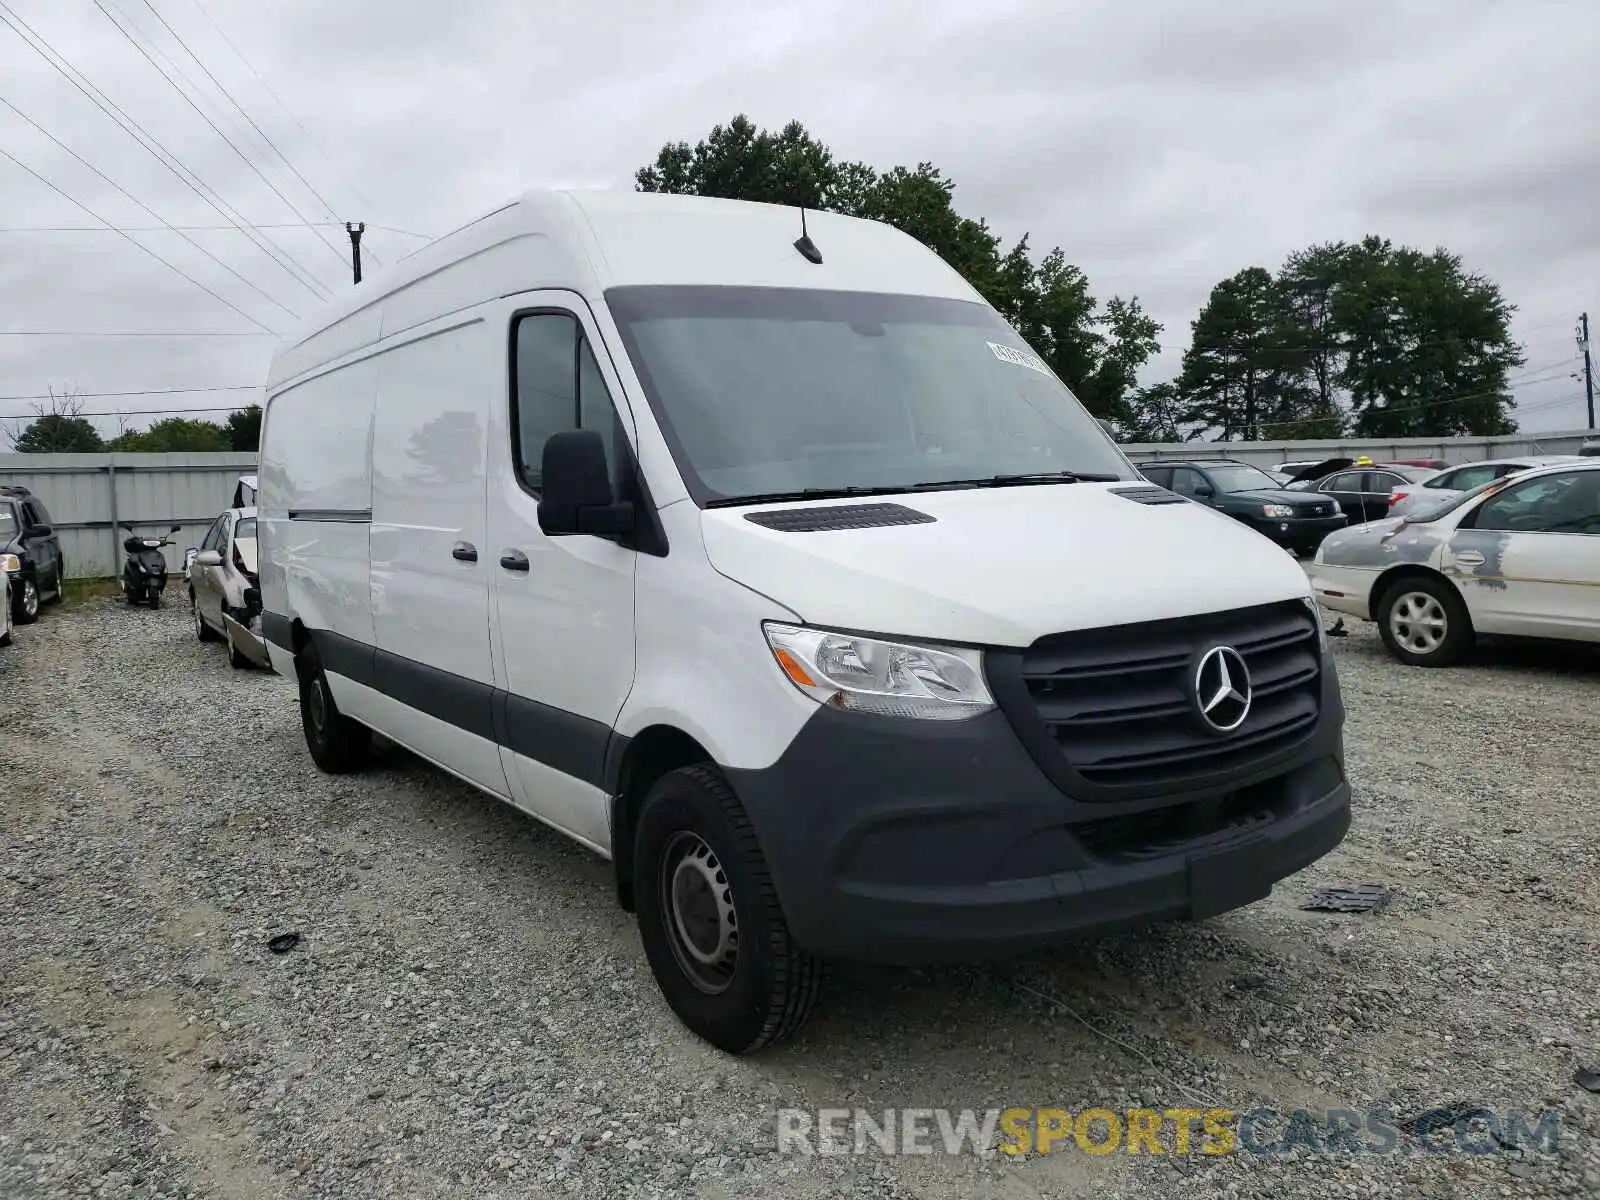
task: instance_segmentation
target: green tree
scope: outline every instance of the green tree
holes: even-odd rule
[[[1465,270],[1460,258],[1440,248],[1428,254],[1370,236],[1348,251],[1331,310],[1344,358],[1337,380],[1348,394],[1355,432],[1364,436],[1491,436],[1515,432],[1507,375],[1526,360],[1509,333],[1513,309],[1493,282]]]
[[[1202,433],[1185,420],[1185,402],[1175,382],[1164,382],[1132,391],[1128,398],[1126,415],[1119,425],[1120,441],[1136,443],[1170,443],[1194,440]]]
[[[741,114],[694,145],[670,142],[635,177],[638,190],[798,205],[883,221],[919,239],[955,269],[1005,317],[1096,416],[1117,421],[1126,416],[1127,400],[1139,369],[1159,350],[1160,325],[1143,312],[1136,299],[1096,302],[1086,279],[1058,247],[1036,261],[1030,256],[1026,234],[1007,252],[984,221],[960,215],[954,207],[954,183],[930,162],[880,172],[861,162],[842,162],[796,120],[775,134],[759,128]]]
[[[81,415],[82,403],[72,392],[58,393],[51,387],[47,405],[34,405],[35,418],[19,431],[11,435],[13,450],[18,453],[96,453],[105,450],[103,439],[90,421]]]
[[[237,451],[258,451],[263,411],[260,405],[251,405],[229,414],[225,427],[230,449]]]
[[[171,417],[154,423],[146,431],[124,433],[112,442],[109,448],[121,451],[151,453],[176,452],[222,452],[231,449],[228,431],[216,423],[191,418]]]
[[[1185,354],[1178,386],[1185,399],[1184,419],[1194,425],[1219,431],[1219,440],[1277,438],[1279,429],[1300,419],[1307,413],[1307,392],[1303,385],[1308,363],[1304,346],[1296,343],[1297,332],[1276,279],[1262,267],[1251,267],[1216,285],[1192,326],[1192,342]]]

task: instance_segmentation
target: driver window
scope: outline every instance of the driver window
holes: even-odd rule
[[[1170,489],[1181,495],[1192,498],[1200,498],[1200,489],[1206,486],[1206,481],[1200,473],[1191,468],[1176,468],[1173,473],[1173,481]]]
[[[226,517],[220,515],[214,522],[200,546],[201,551],[219,549],[221,541],[221,533]]]
[[[543,446],[552,434],[581,428],[597,430],[605,441],[614,485],[618,469],[617,446],[619,419],[587,337],[577,319],[569,313],[544,312],[519,317],[514,328],[514,448],[518,473],[527,488],[536,492],[541,488]]]
[[[1478,512],[1472,527],[1482,530],[1533,533],[1577,533],[1600,534],[1600,472],[1584,471],[1548,476],[1505,489],[1484,503]]]

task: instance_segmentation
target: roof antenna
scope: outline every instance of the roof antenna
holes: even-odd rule
[[[800,254],[813,264],[821,264],[823,260],[821,253],[809,236],[807,230],[805,205],[800,205],[800,211],[802,226],[802,236],[793,243]]]

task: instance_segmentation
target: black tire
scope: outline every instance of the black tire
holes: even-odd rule
[[[307,645],[297,657],[302,725],[309,753],[318,767],[328,774],[343,774],[361,770],[369,760],[371,753],[371,731],[365,726],[342,715],[336,705],[314,646]]]
[[[55,605],[63,604],[65,597],[65,587],[67,576],[64,558],[59,560],[55,583],[55,590],[49,603]]]
[[[670,1007],[688,1029],[725,1052],[741,1056],[795,1034],[813,1010],[822,979],[822,962],[793,944],[757,838],[744,809],[721,775],[708,765],[673,770],[655,783],[646,797],[635,836],[634,895],[643,946],[654,975]],[[711,910],[706,923],[689,918],[702,936],[692,939],[679,931],[685,924],[675,914],[692,912],[697,899]],[[727,949],[711,966],[701,956],[709,949]],[[674,888],[681,875],[688,892]]]
[[[1381,638],[1392,656],[1409,665],[1424,667],[1448,667],[1461,662],[1475,645],[1476,637],[1465,605],[1456,589],[1445,580],[1430,576],[1412,575],[1401,578],[1385,592],[1378,605],[1375,614]]]
[[[195,594],[191,588],[189,595],[197,640],[203,643],[212,643],[219,640],[219,635],[202,619]]]
[[[160,590],[152,590],[149,596],[149,605],[153,610],[161,608],[162,602],[162,596]]]
[[[35,622],[39,619],[40,601],[36,581],[31,577],[24,577],[13,592],[13,620],[16,625],[27,625]]]

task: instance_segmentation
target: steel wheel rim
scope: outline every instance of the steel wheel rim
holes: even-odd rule
[[[39,605],[37,588],[34,582],[30,580],[24,582],[23,587],[22,607],[24,612],[30,617],[36,615]]]
[[[1415,654],[1424,655],[1436,653],[1449,633],[1448,616],[1438,598],[1426,591],[1407,592],[1390,608],[1389,629],[1397,644]]]
[[[204,627],[203,620],[199,611],[197,602],[192,596],[191,600],[192,614],[197,635],[204,634]]]
[[[668,941],[681,971],[697,989],[711,996],[723,993],[732,983],[738,960],[739,929],[730,885],[723,865],[705,841],[693,832],[683,831],[673,835],[662,856],[659,877],[660,896]]]
[[[327,699],[324,692],[325,684],[318,679],[312,681],[308,702],[309,715],[313,726],[319,737],[325,733],[327,717]]]

